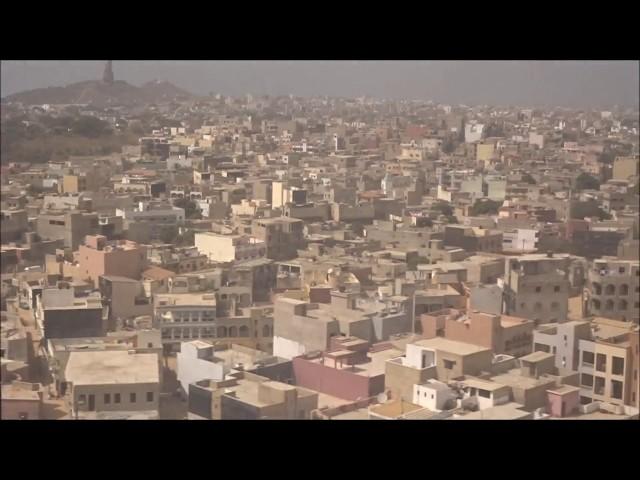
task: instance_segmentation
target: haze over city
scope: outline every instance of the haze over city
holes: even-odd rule
[[[227,95],[255,94],[316,96],[323,95],[349,97],[370,96],[378,98],[431,100],[444,103],[534,106],[559,106],[575,108],[611,108],[615,105],[637,107],[639,86],[638,62],[634,61],[114,61],[114,69],[118,78],[136,85],[155,79],[166,80],[194,94],[206,95],[212,92]],[[103,63],[99,61],[2,61],[1,90],[2,97],[24,90],[69,84],[92,79],[100,75]]]

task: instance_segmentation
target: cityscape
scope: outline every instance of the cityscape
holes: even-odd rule
[[[61,83],[6,73],[33,67],[3,61],[3,83],[13,82],[1,103],[1,420],[638,420],[640,409],[640,150],[638,62],[629,62],[636,74],[624,79],[636,94],[606,107],[581,101],[575,92],[569,104],[553,106],[559,93],[548,101],[512,102],[527,86],[502,78],[506,100],[498,105],[433,99],[409,99],[388,79],[388,95],[341,96],[321,94],[217,93],[215,83],[193,91],[185,84],[151,77],[131,83],[135,61],[102,61],[94,78],[84,78],[84,62]],[[219,62],[195,61],[182,69],[230,68]],[[450,68],[439,93],[449,84],[468,90]],[[260,61],[253,69],[285,69],[276,62]],[[625,88],[606,83],[613,93],[605,99],[627,95]],[[543,69],[534,60],[507,68]],[[286,88],[275,74],[266,88]],[[404,68],[368,61],[365,68]],[[316,68],[343,68],[338,61]],[[483,68],[481,61],[463,68]],[[313,88],[322,92],[322,77]]]

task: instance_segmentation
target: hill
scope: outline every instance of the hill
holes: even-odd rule
[[[187,100],[195,98],[192,94],[168,82],[153,81],[138,87],[123,81],[116,81],[112,83],[107,83],[100,81],[84,81],[61,87],[52,87],[30,90],[13,94],[4,98],[2,102],[19,102],[26,105],[57,104],[86,104],[101,107],[121,105],[126,106],[165,102],[173,100]]]

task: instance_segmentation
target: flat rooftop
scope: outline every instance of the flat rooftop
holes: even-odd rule
[[[485,380],[473,377],[467,377],[460,382],[468,387],[475,388],[490,391],[496,391],[502,389],[507,386],[490,380]]]
[[[526,389],[535,387],[540,385],[549,384],[551,388],[556,384],[553,379],[546,377],[537,378],[522,376],[519,368],[515,368],[510,370],[507,372],[491,377],[491,380],[497,383],[515,388],[521,388]]]
[[[435,337],[430,339],[418,340],[413,344],[425,347],[464,356],[478,353],[490,351],[490,349],[462,342],[451,340],[441,337]]]
[[[560,395],[564,395],[569,393],[578,392],[580,391],[580,388],[569,385],[561,385],[561,386],[551,389],[547,390],[548,392]]]
[[[2,400],[9,400],[32,401],[40,401],[40,395],[38,390],[30,390],[25,388],[21,388],[10,384],[6,384],[1,386],[1,395]]]
[[[457,420],[517,420],[532,419],[532,414],[522,409],[523,405],[513,402],[493,407],[470,413],[459,417],[453,417]]]
[[[99,385],[153,383],[159,383],[159,373],[158,356],[154,353],[143,353],[139,354],[116,350],[112,351],[72,352],[69,357],[65,373],[66,379],[76,385]]]
[[[551,358],[555,358],[555,355],[541,351],[537,351],[520,358],[521,361],[533,362],[537,362]]]
[[[157,294],[155,297],[155,306],[158,307],[185,306],[216,306],[216,298],[214,293],[200,293],[186,293],[164,294]]]
[[[393,401],[386,403],[373,406],[368,409],[372,413],[391,418],[395,418],[402,415],[419,410],[423,409],[424,407],[400,399],[400,400]]]

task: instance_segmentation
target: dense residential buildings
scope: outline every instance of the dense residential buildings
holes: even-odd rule
[[[26,160],[3,157],[1,195],[2,419],[322,419],[326,420],[637,419],[640,397],[638,336],[640,315],[638,111],[453,105],[420,101],[253,95],[234,98],[215,93],[197,98],[165,82],[133,88],[132,98],[122,98],[116,67],[109,63],[94,99],[91,88],[73,106],[63,102],[36,103],[20,95],[3,99],[3,140],[17,131],[47,140],[52,135],[76,142],[76,126],[103,125],[77,145],[96,144],[91,153],[74,155],[75,146],[44,160],[25,150]],[[11,149],[25,139],[12,139]]]

